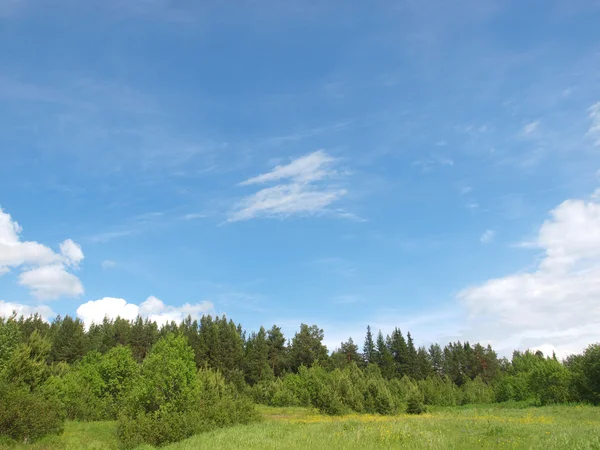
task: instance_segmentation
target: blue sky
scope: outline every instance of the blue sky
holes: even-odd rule
[[[322,326],[330,349],[350,336],[361,343],[367,323],[388,333],[396,325],[411,332],[419,343],[465,339],[490,342],[501,350],[529,347],[568,353],[600,338],[600,214],[596,194],[600,153],[600,4],[593,0],[514,1],[470,0],[374,1],[203,1],[136,0],[72,1],[0,0],[0,310],[79,315],[88,322],[106,315],[141,313],[161,319],[205,313],[226,314],[250,329],[277,323],[291,336],[301,322]]]

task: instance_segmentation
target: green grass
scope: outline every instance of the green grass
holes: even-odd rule
[[[560,406],[533,408],[524,408],[514,405],[507,407],[499,405],[477,407],[439,408],[420,416],[401,415],[392,417],[353,414],[341,417],[327,417],[305,408],[259,408],[266,420],[252,425],[243,425],[202,434],[164,448],[169,450],[214,449],[360,449],[394,448],[411,449],[475,449],[479,448],[522,449],[600,449],[600,409],[589,406]],[[69,422],[63,436],[50,438],[32,446],[20,446],[16,448],[45,449],[108,449],[119,448],[114,435],[115,422],[85,423]]]
[[[99,422],[77,422],[71,421],[66,423],[65,429],[62,435],[58,436],[49,436],[31,445],[20,445],[9,447],[13,449],[44,450],[79,450],[83,449],[98,450],[107,450],[118,449],[119,445],[116,436],[116,422],[109,421]],[[1,444],[0,448],[5,448]]]

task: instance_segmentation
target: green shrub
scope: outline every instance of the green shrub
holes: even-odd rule
[[[421,397],[419,395],[415,394],[410,396],[407,400],[406,413],[409,414],[421,414],[426,412],[426,408]]]
[[[468,380],[461,388],[463,393],[462,404],[486,404],[495,402],[495,394],[493,388],[484,382],[478,377],[473,380]]]
[[[158,446],[184,439],[199,432],[240,423],[248,423],[259,418],[252,402],[231,384],[227,383],[221,373],[213,370],[203,369],[197,372],[193,351],[184,337],[169,334],[154,345],[142,365],[142,370],[118,420],[117,431],[118,438],[124,447],[133,448],[143,444],[148,444]]]
[[[537,401],[543,405],[568,402],[570,391],[570,372],[561,363],[553,359],[547,359],[540,362],[529,374],[529,387],[532,393],[537,397]]]
[[[63,430],[65,417],[61,404],[54,398],[45,398],[42,394],[30,392],[28,388],[1,382],[0,389],[0,435],[5,436],[20,442],[33,442],[47,435],[56,434],[61,434]]]
[[[424,403],[428,405],[443,406],[455,406],[460,403],[461,392],[453,382],[447,377],[442,378],[436,375],[432,375],[425,380],[418,381],[418,386],[424,397]]]
[[[382,378],[372,378],[367,381],[365,392],[365,411],[371,413],[376,413],[384,415],[394,414],[397,408],[393,397],[384,379]]]
[[[94,351],[89,353],[69,370],[61,376],[51,376],[41,388],[45,395],[57,397],[63,404],[68,418],[74,420],[90,421],[115,419],[117,414],[117,408],[111,396],[107,394],[107,385],[101,374],[100,369],[104,357],[99,353]]]

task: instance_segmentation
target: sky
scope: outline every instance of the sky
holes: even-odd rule
[[[397,326],[421,345],[459,340],[491,344],[503,356],[527,347],[566,356],[600,340],[600,119],[600,3],[595,0],[375,0],[371,2],[340,0],[187,1],[155,0],[0,0],[0,314],[40,312],[46,318],[69,314],[89,324],[105,317],[148,317],[159,322],[222,313],[251,330],[278,324],[290,339],[301,323],[320,325],[330,351],[350,336],[361,346],[367,325],[388,334]]]

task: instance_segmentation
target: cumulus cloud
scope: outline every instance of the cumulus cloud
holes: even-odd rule
[[[327,207],[345,195],[347,191],[334,185],[331,181],[338,173],[334,166],[339,161],[320,150],[297,159],[286,165],[278,165],[271,171],[249,179],[239,184],[243,186],[285,181],[286,182],[262,189],[255,193],[244,198],[237,203],[230,215],[228,222],[241,221],[259,217],[284,218],[294,215],[313,215],[327,213]]]
[[[32,294],[39,300],[49,300],[58,298],[62,296],[75,297],[82,295],[84,292],[83,286],[79,279],[74,275],[68,272],[63,264],[52,264],[38,267],[24,271],[19,277],[19,284],[29,288]]]
[[[477,338],[487,338],[499,348],[551,348],[561,356],[582,350],[587,344],[600,340],[600,257],[600,204],[593,201],[577,200],[567,200],[550,212],[550,217],[541,226],[534,242],[528,245],[543,249],[543,256],[533,270],[488,280],[482,284],[462,290],[457,296],[470,314],[470,329],[465,333]]]
[[[0,208],[0,275],[9,271],[13,268],[19,268],[22,272],[19,277],[19,283],[29,288],[34,296],[40,299],[54,299],[64,295],[69,296],[77,296],[83,294],[83,287],[79,279],[74,275],[68,272],[67,268],[78,268],[84,257],[81,247],[69,238],[60,244],[60,253],[55,252],[47,246],[34,241],[21,241],[20,236],[22,228],[10,215]]]
[[[80,262],[84,259],[84,255],[79,244],[75,243],[70,238],[61,243],[60,248],[61,254],[66,265],[74,267],[78,267]]]
[[[77,316],[82,319],[87,328],[93,323],[100,323],[106,317],[113,319],[120,317],[129,320],[135,319],[138,315],[145,319],[157,322],[159,326],[163,325],[172,321],[180,322],[189,315],[194,319],[198,319],[205,314],[214,312],[214,307],[211,302],[205,301],[195,304],[191,304],[187,303],[180,306],[167,305],[162,301],[154,296],[150,296],[143,302],[139,305],[129,303],[125,300],[121,298],[116,298],[106,297],[100,300],[90,301],[79,306],[76,312]]]
[[[21,315],[26,317],[38,313],[44,320],[48,321],[50,317],[55,317],[56,313],[49,307],[45,305],[35,305],[33,306],[3,301],[0,300],[0,317],[10,317],[15,311],[19,317]]]

